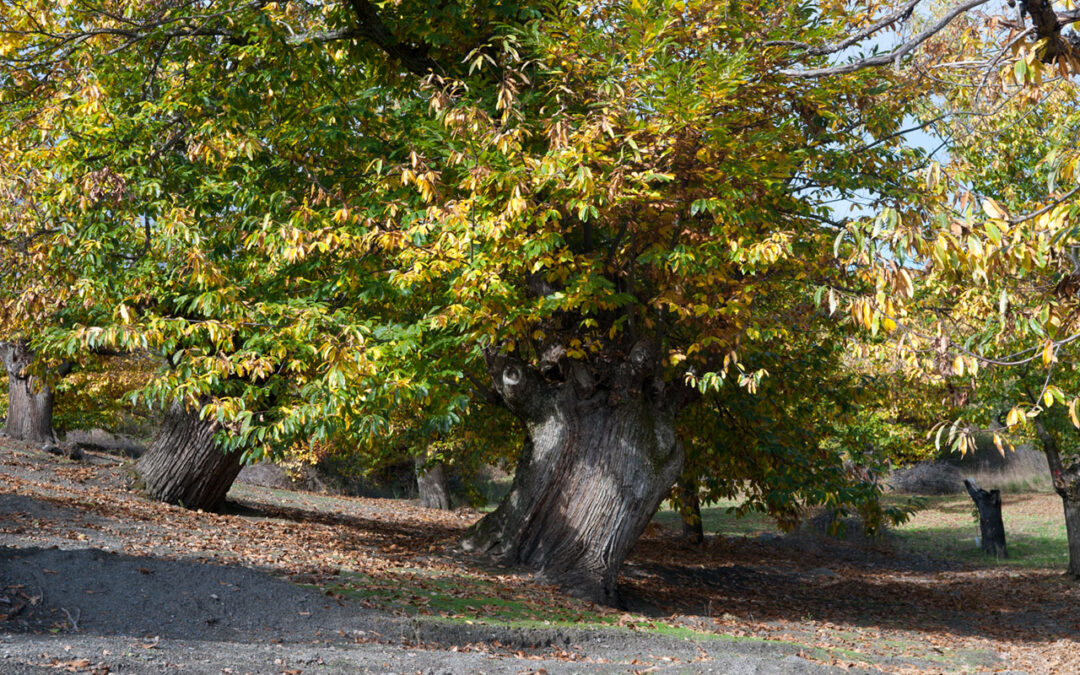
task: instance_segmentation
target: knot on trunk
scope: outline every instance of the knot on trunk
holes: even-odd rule
[[[1052,475],[1055,491],[1062,497],[1070,501],[1076,502],[1080,502],[1080,463],[1075,463],[1065,469],[1054,471]]]
[[[486,365],[492,381],[493,388],[505,405],[515,414],[527,416],[528,409],[532,406],[534,396],[544,385],[538,373],[522,361],[514,357],[488,350],[484,355]]]

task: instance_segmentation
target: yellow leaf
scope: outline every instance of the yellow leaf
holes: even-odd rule
[[[953,373],[958,376],[963,376],[965,368],[964,360],[961,355],[956,356],[952,365]]]
[[[1054,397],[1052,391],[1048,390],[1043,393],[1043,401],[1046,408],[1051,408],[1054,402]]]
[[[993,438],[995,446],[1003,458],[1005,456],[1005,452],[1003,446],[1001,438],[997,433],[993,433]]]
[[[1071,421],[1075,427],[1080,428],[1080,419],[1077,414],[1077,403],[1078,399],[1074,398],[1070,403],[1068,408],[1069,410],[1069,416]]]
[[[897,275],[898,277],[901,292],[909,299],[913,297],[914,288],[913,287],[913,283],[909,274],[906,269],[900,268]]]
[[[1009,412],[1006,418],[1006,424],[1009,428],[1015,426],[1023,420],[1023,412],[1017,407],[1013,407]]]
[[[990,198],[983,199],[982,206],[983,210],[991,219],[1005,220],[1009,219],[1007,211],[998,203],[994,200]]]
[[[863,301],[861,305],[861,318],[863,326],[868,330],[872,328],[873,322],[873,312],[869,302]]]
[[[1042,353],[1042,360],[1044,365],[1048,367],[1055,361],[1054,348],[1054,342],[1051,340],[1047,340]]]

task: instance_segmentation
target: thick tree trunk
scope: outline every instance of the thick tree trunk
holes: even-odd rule
[[[1056,439],[1046,428],[1039,417],[1034,417],[1033,422],[1047,458],[1055,490],[1062,499],[1065,518],[1069,553],[1068,574],[1080,580],[1080,463],[1075,463],[1068,468],[1064,467],[1058,448]]]
[[[979,514],[981,546],[984,553],[1002,558],[1008,557],[1007,552],[1004,527],[1002,517],[1002,504],[999,490],[987,491],[979,488],[973,479],[967,478],[964,482],[966,489],[976,505]]]
[[[451,509],[450,496],[443,462],[428,464],[424,457],[415,457],[415,473],[417,482],[419,503],[424,507],[436,509],[447,510]]]
[[[7,343],[0,343],[0,352],[8,377],[8,408],[5,431],[10,438],[36,444],[48,444],[56,442],[52,426],[52,420],[54,396],[48,383],[37,377],[28,374],[27,370],[33,362],[34,355],[23,340]]]
[[[570,377],[561,382],[549,382],[538,372],[509,357],[489,355],[488,364],[497,393],[510,410],[526,423],[527,436],[511,490],[500,506],[471,529],[464,542],[465,549],[486,552],[506,562],[525,565],[537,571],[539,579],[557,584],[572,594],[608,604],[617,603],[617,575],[619,567],[681,472],[684,457],[674,432],[674,413],[663,399],[662,385],[650,381],[652,364],[642,350],[597,382],[580,364],[570,366]]]
[[[700,508],[700,500],[698,492],[698,482],[696,478],[684,476],[678,482],[677,491],[680,504],[680,513],[682,521],[682,531],[683,537],[692,543],[699,544],[704,541],[704,531]]]
[[[192,509],[217,510],[223,506],[226,494],[241,470],[241,452],[224,453],[213,440],[219,426],[216,421],[200,419],[198,412],[175,402],[169,409],[158,433],[148,450],[139,461],[136,468],[150,498]]]

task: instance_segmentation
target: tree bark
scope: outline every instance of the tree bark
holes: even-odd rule
[[[693,544],[700,544],[705,540],[700,508],[700,500],[698,492],[698,479],[684,475],[679,481],[677,488],[682,524],[682,533],[684,538]]]
[[[976,505],[979,514],[980,526],[981,547],[985,554],[1003,558],[1008,558],[1002,516],[1002,504],[999,490],[987,491],[979,488],[973,479],[966,478],[964,482],[966,489]]]
[[[8,377],[8,408],[5,431],[10,438],[36,444],[50,444],[56,442],[52,426],[54,396],[52,390],[46,381],[27,372],[34,359],[34,354],[25,341],[0,342],[0,352]]]
[[[427,508],[446,510],[451,509],[450,496],[443,462],[436,462],[429,465],[424,457],[417,456],[415,460],[415,471],[418,489],[418,496],[420,505]]]
[[[1061,458],[1056,439],[1038,417],[1034,417],[1033,423],[1047,458],[1054,488],[1062,500],[1065,518],[1069,553],[1068,574],[1080,580],[1080,463],[1075,463],[1066,469]]]
[[[194,509],[219,510],[224,504],[226,494],[242,468],[240,452],[234,451],[227,453],[218,447],[213,436],[220,428],[216,420],[201,420],[197,411],[175,402],[167,412],[160,429],[150,447],[137,464],[136,469],[145,486],[146,494],[153,499]]]
[[[526,437],[511,491],[497,509],[469,530],[463,543],[467,550],[486,552],[507,563],[524,565],[537,571],[538,579],[557,584],[574,595],[609,604],[617,603],[617,570],[681,472],[684,457],[674,431],[674,411],[665,399],[662,385],[651,379],[654,366],[647,350],[636,347],[626,362],[615,366],[598,381],[581,363],[568,366],[569,376],[561,382],[551,382],[535,370],[513,358],[489,354],[487,360],[497,396],[526,426]]]

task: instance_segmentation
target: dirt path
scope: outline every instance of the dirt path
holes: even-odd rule
[[[1041,596],[1038,575],[1009,582],[1024,593],[1017,601],[1059,599],[1018,616],[990,607],[1003,635],[988,634],[982,617],[956,607],[976,573],[914,557],[849,548],[833,549],[787,540],[764,542],[715,539],[705,549],[684,548],[662,530],[647,536],[626,567],[621,586],[636,614],[567,599],[514,570],[488,568],[456,551],[455,541],[478,514],[435,512],[396,501],[335,498],[241,486],[231,494],[235,512],[223,515],[198,513],[147,502],[128,489],[129,475],[121,459],[92,453],[79,465],[20,445],[2,443],[0,455],[0,673],[74,672],[291,673],[417,672],[440,673],[713,672],[717,673],[944,672],[1065,672],[1077,656],[1074,628],[1080,626],[1075,589],[1058,584]]]

